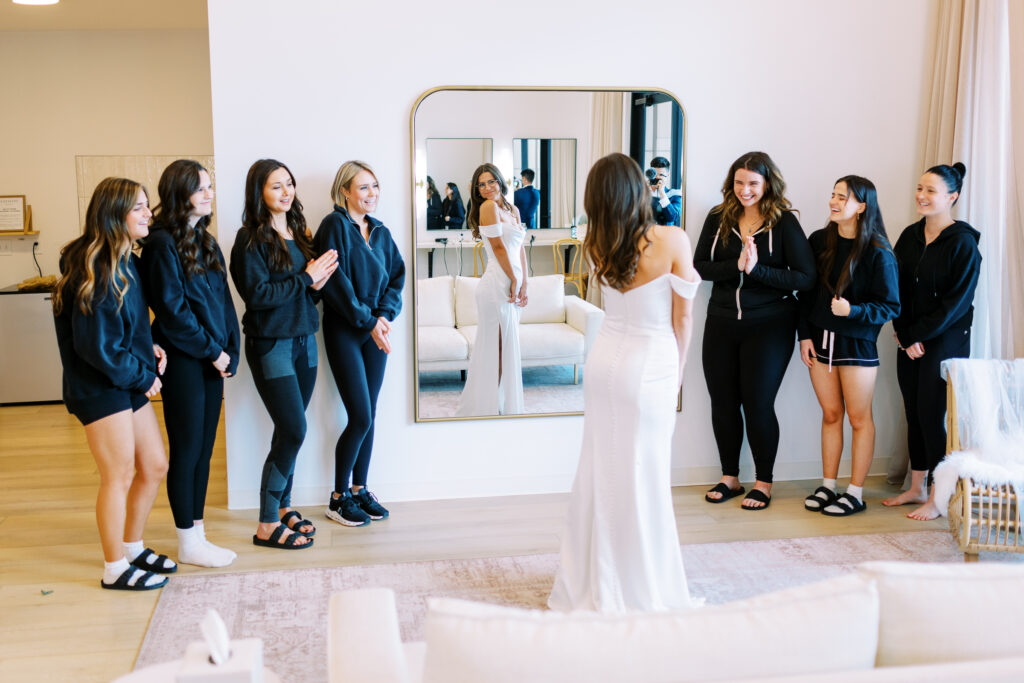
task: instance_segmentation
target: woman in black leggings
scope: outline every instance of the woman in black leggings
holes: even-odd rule
[[[706,219],[694,254],[694,264],[702,279],[713,281],[703,341],[702,360],[712,408],[712,423],[723,470],[722,480],[705,495],[708,502],[719,503],[746,492],[739,482],[739,458],[745,426],[756,469],[756,484],[742,502],[743,509],[758,510],[768,508],[780,430],[773,405],[794,348],[798,311],[794,290],[812,289],[816,274],[813,255],[806,237],[785,196],[785,182],[769,155],[753,151],[740,157],[731,166],[722,188],[723,202],[712,209]]]
[[[295,460],[306,433],[305,412],[316,380],[317,352],[315,337],[319,322],[316,305],[321,290],[337,267],[337,254],[331,250],[316,257],[290,170],[278,160],[265,159],[255,162],[247,173],[243,222],[232,247],[230,273],[246,308],[242,321],[245,336],[245,354],[256,388],[273,422],[274,431],[261,482],[259,524],[253,544],[287,550],[312,547],[315,527],[289,506]]]
[[[234,375],[238,365],[240,336],[236,314],[228,286],[225,263],[216,239],[206,230],[211,220],[213,192],[210,175],[197,161],[179,159],[168,166],[159,179],[160,205],[156,208],[150,235],[143,243],[141,268],[148,302],[155,316],[152,325],[153,340],[166,350],[169,360],[161,391],[164,417],[169,446],[168,495],[179,541],[178,562],[207,567],[228,566],[237,557],[233,551],[211,544],[205,537],[204,511],[210,464],[222,403],[224,378]]]
[[[898,344],[897,377],[904,403],[908,427],[908,444],[911,467],[911,485],[908,490],[882,502],[886,505],[922,504],[907,515],[916,520],[934,519],[940,514],[926,481],[944,456],[946,441],[945,419],[946,405],[946,384],[939,373],[942,360],[970,356],[970,330],[973,319],[973,298],[980,274],[981,256],[977,246],[981,234],[967,223],[952,218],[951,211],[959,196],[966,171],[964,164],[932,166],[919,180],[915,197],[921,220],[904,229],[894,248],[899,270],[901,313],[893,322]]]
[[[317,251],[337,251],[339,267],[324,289],[324,340],[328,360],[347,414],[347,423],[337,443],[335,453],[335,485],[326,514],[328,518],[347,526],[363,526],[374,520],[386,519],[389,513],[366,488],[367,478],[373,443],[375,409],[391,344],[389,337],[392,322],[401,310],[401,298],[405,272],[404,263],[388,229],[378,220],[368,215],[376,209],[380,192],[377,178],[370,165],[359,161],[347,161],[337,172],[331,193],[335,208],[319,225],[314,241]]]

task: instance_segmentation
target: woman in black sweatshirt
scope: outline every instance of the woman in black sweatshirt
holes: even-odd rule
[[[360,526],[387,518],[389,513],[366,487],[373,443],[375,410],[391,345],[389,335],[391,324],[401,310],[405,271],[403,260],[388,228],[369,214],[376,209],[380,193],[377,177],[369,165],[360,161],[347,161],[338,169],[331,191],[334,209],[320,224],[313,241],[317,251],[335,251],[338,255],[338,270],[323,289],[324,307],[324,343],[329,363],[347,415],[347,421],[335,448],[335,485],[325,516],[346,526]]]
[[[207,567],[227,566],[237,557],[233,551],[211,544],[205,537],[204,512],[210,465],[222,404],[224,379],[235,374],[239,359],[239,327],[228,284],[224,258],[215,238],[207,230],[211,220],[213,191],[209,173],[195,160],[177,160],[164,169],[158,185],[161,204],[156,208],[151,233],[142,245],[141,269],[148,302],[154,314],[152,338],[167,351],[169,362],[161,393],[169,450],[167,491],[179,541],[178,562]]]
[[[810,371],[811,381],[822,409],[821,447],[823,470],[823,484],[804,500],[806,509],[832,516],[846,516],[865,510],[862,488],[873,458],[875,432],[872,415],[872,397],[879,363],[876,342],[882,325],[900,313],[897,268],[887,237],[878,204],[875,185],[865,178],[853,175],[841,178],[835,183],[829,203],[830,217],[826,227],[813,233],[808,240],[817,261],[818,283],[814,291],[802,297],[799,331],[801,359]],[[848,415],[852,430],[852,475],[846,493],[836,495],[836,482],[843,446],[843,413]]]
[[[258,392],[274,424],[274,432],[262,474],[259,525],[252,542],[256,545],[284,549],[308,548],[313,545],[314,526],[289,506],[295,460],[306,433],[305,411],[314,388],[318,358],[315,335],[320,322],[316,306],[320,291],[337,266],[337,253],[330,251],[316,257],[299,201],[296,196],[294,176],[284,164],[271,158],[255,161],[247,175],[242,223],[231,251],[230,274],[245,305],[242,323],[245,340],[245,354]]]
[[[101,478],[96,513],[105,564],[101,587],[122,590],[151,590],[166,585],[167,579],[153,574],[176,572],[175,562],[145,547],[142,538],[147,517],[167,468],[162,439],[153,408],[148,400],[162,389],[159,377],[167,365],[166,353],[152,342],[147,309],[131,251],[133,242],[146,236],[151,215],[146,192],[140,184],[124,178],[106,178],[98,184],[88,205],[83,235],[64,246],[60,260],[61,278],[53,294],[56,333],[63,369],[63,395],[67,410],[81,421]]]
[[[908,447],[912,473],[910,489],[883,502],[886,506],[922,503],[907,516],[920,520],[935,519],[940,513],[928,491],[928,480],[945,453],[946,384],[939,373],[942,360],[969,356],[974,294],[980,273],[981,257],[978,247],[980,233],[965,222],[952,219],[951,212],[959,196],[966,171],[964,164],[932,166],[919,180],[915,197],[921,220],[905,228],[894,248],[899,267],[901,313],[894,323],[898,346],[897,373],[908,425]]]
[[[442,210],[443,228],[450,230],[461,230],[464,226],[466,211],[463,206],[460,192],[455,182],[448,182],[446,186],[446,197],[442,202]]]
[[[740,157],[731,166],[722,188],[723,202],[709,212],[695,250],[694,264],[702,279],[713,282],[703,340],[702,359],[712,410],[712,424],[723,470],[722,480],[705,495],[706,501],[717,504],[745,492],[739,481],[739,459],[745,424],[757,474],[754,489],[743,499],[743,509],[758,510],[768,508],[780,430],[773,405],[793,350],[799,308],[793,290],[809,290],[815,283],[815,265],[807,239],[785,196],[785,183],[775,163],[764,152],[750,152]]]

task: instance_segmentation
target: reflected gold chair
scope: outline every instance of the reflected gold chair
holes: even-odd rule
[[[563,275],[565,283],[575,286],[581,299],[585,299],[586,293],[586,281],[583,274],[583,244],[579,239],[565,238],[556,241],[553,245],[553,253],[555,273]],[[567,265],[563,249],[571,250],[571,255]]]
[[[473,277],[482,277],[486,267],[486,257],[484,251],[483,240],[478,240],[473,247]]]

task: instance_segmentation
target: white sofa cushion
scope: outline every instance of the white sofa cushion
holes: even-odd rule
[[[418,327],[418,338],[417,357],[419,362],[467,360],[469,356],[469,345],[466,337],[453,327]]]
[[[976,564],[934,564],[882,562],[860,564],[858,573],[877,582],[881,606],[877,666],[911,665],[1024,656],[1024,638],[1020,629],[1021,617],[1024,612],[1024,566],[1010,563]]]
[[[564,276],[560,274],[552,274],[532,277],[528,279],[527,290],[528,305],[523,308],[521,319],[521,324],[540,323],[565,323],[565,313]]]
[[[585,341],[583,335],[573,328],[563,323],[539,323],[528,325],[519,325],[519,336],[522,361],[576,356],[583,357]]]
[[[458,327],[472,326],[477,324],[477,309],[475,297],[476,288],[480,282],[479,278],[457,276],[455,280],[455,320]]]
[[[453,292],[453,279],[450,275],[431,278],[417,280],[417,323],[419,327],[429,327],[433,326],[455,328]]]
[[[497,683],[584,681],[643,681],[649,683],[710,680],[731,677],[821,673],[871,669],[877,644],[878,601],[874,583],[852,575],[791,591],[781,600],[752,600],[682,612],[606,615],[582,612],[567,614],[493,606],[448,599],[431,599],[425,625],[427,648],[423,681],[430,683],[467,681]]]

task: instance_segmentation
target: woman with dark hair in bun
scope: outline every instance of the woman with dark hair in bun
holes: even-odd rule
[[[908,445],[912,474],[909,490],[882,502],[889,506],[917,503],[922,504],[907,515],[913,519],[930,520],[941,514],[928,492],[928,479],[945,454],[946,432],[945,428],[946,388],[939,371],[942,360],[969,356],[974,294],[980,273],[981,257],[978,247],[980,233],[967,223],[952,218],[951,212],[959,197],[966,171],[963,163],[939,165],[927,170],[918,182],[915,199],[921,220],[904,229],[894,248],[898,264],[901,313],[893,322],[898,345],[897,374],[908,425]]]

